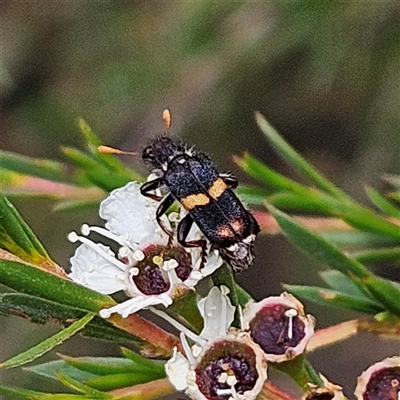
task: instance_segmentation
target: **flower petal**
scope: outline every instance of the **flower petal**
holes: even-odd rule
[[[177,390],[185,390],[187,387],[187,376],[189,372],[190,368],[188,360],[179,352],[175,346],[173,356],[165,365],[165,369],[168,377],[170,381]]]
[[[125,276],[123,271],[102,256],[101,252],[105,252],[114,258],[114,254],[108,247],[101,244],[96,244],[100,252],[96,252],[94,249],[85,244],[81,244],[76,250],[74,256],[70,259],[71,265],[71,272],[69,276],[72,280],[91,289],[104,294],[110,294],[121,290],[125,290],[126,286],[124,282]]]
[[[159,203],[140,194],[140,184],[136,182],[131,182],[126,185],[111,192],[110,196],[101,202],[99,213],[100,217],[107,221],[105,225],[107,229],[116,234],[121,235],[127,235],[129,241],[132,245],[140,243],[140,247],[143,248],[150,244],[166,244],[168,240],[168,236],[161,230],[155,216]],[[166,217],[163,222],[167,227],[170,225]]]
[[[165,293],[160,294],[162,295],[152,296],[145,296],[145,295],[129,299],[122,303],[116,305],[107,309],[102,309],[100,312],[100,316],[104,318],[109,318],[110,315],[114,313],[118,313],[124,318],[128,317],[130,314],[135,313],[140,310],[147,307],[155,305],[161,304],[167,307],[172,304],[172,300],[170,296]]]
[[[198,308],[204,320],[204,328],[200,335],[203,338],[207,340],[213,340],[217,337],[226,335],[230,326],[234,319],[235,307],[233,307],[227,294],[229,291],[225,286],[221,286],[221,289],[214,287],[210,290],[208,296],[198,302]]]
[[[222,266],[223,262],[222,258],[220,256],[218,251],[216,250],[211,250],[208,255],[205,263],[203,268],[201,270],[202,276],[205,277],[210,275]]]

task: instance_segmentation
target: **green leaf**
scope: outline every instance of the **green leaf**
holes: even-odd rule
[[[13,205],[0,192],[0,241],[1,247],[28,262],[40,265],[46,262],[53,264],[53,261],[51,260],[43,246],[20,215]]]
[[[100,399],[112,399],[113,397],[112,395],[105,393],[84,384],[66,375],[59,371],[55,373],[59,381],[69,388],[76,391],[86,395],[91,398]]]
[[[287,211],[308,212],[308,213],[331,216],[333,211],[327,208],[327,204],[316,197],[317,193],[313,193],[313,196],[307,196],[295,194],[288,192],[278,192],[269,196],[265,199],[267,202],[272,204],[276,207]]]
[[[156,360],[151,360],[138,354],[127,348],[123,347],[122,346],[121,350],[124,356],[128,359],[142,368],[153,370],[157,370],[159,372],[163,371],[164,373],[164,366],[162,362],[154,361]]]
[[[76,165],[81,168],[92,183],[104,190],[108,192],[125,185],[132,180],[131,179],[116,172],[111,170],[106,166],[92,157],[76,149],[65,147],[62,150],[65,155]]]
[[[133,373],[125,373],[94,377],[87,380],[86,383],[89,386],[94,388],[98,390],[107,391],[135,385],[140,384],[146,383],[155,380],[147,369]]]
[[[64,326],[68,326],[71,320],[81,318],[86,314],[86,311],[30,295],[19,293],[5,293],[0,296],[0,314],[7,315],[13,315],[28,318],[33,322],[44,324],[48,322],[53,323],[57,321]],[[81,333],[86,336],[93,337],[120,343],[133,343],[139,346],[143,345],[144,341],[129,333],[116,327],[102,318],[97,316],[85,326]]]
[[[331,198],[328,196],[321,196],[321,201],[326,202],[327,207],[331,207],[332,214],[342,219],[355,228],[369,232],[378,233],[395,238],[399,243],[400,239],[400,231],[399,226],[391,222],[385,218],[379,215],[367,208],[354,203],[344,203]]]
[[[376,233],[355,231],[326,231],[319,234],[326,240],[332,244],[342,245],[346,245],[359,246],[369,248],[387,246],[399,244],[397,240],[393,238],[385,237]]]
[[[78,121],[79,127],[88,144],[90,151],[95,159],[101,163],[106,167],[111,170],[128,179],[128,181],[137,180],[141,181],[143,179],[140,175],[129,169],[124,166],[114,155],[108,154],[99,153],[98,148],[99,146],[103,145],[102,141],[100,140],[88,124],[81,118]]]
[[[66,166],[61,163],[55,161],[42,159],[38,159],[20,155],[15,153],[0,150],[1,168],[10,171],[17,172],[21,174],[64,183],[77,183],[75,180],[66,174],[67,169]]]
[[[369,250],[362,251],[351,255],[351,257],[362,263],[372,263],[391,260],[400,260],[400,247],[391,247],[389,248],[385,248]]]
[[[190,325],[193,329],[193,331],[199,333],[203,328],[204,322],[202,317],[198,309],[197,304],[200,297],[194,290],[189,290],[184,294],[175,299],[174,298],[174,303],[170,306],[168,310],[173,313],[176,317],[185,319]]]
[[[352,281],[352,280],[342,273],[336,270],[325,270],[318,273],[324,281],[333,289],[339,292],[364,299],[368,299],[364,294]]]
[[[142,370],[150,371],[150,375],[161,378],[165,376],[164,363],[160,361],[149,360],[135,353],[136,357],[135,361],[127,358],[107,357],[72,357],[64,355],[59,355],[63,360],[75,368],[94,375],[101,375],[99,376],[112,375],[126,373],[136,373]]]
[[[321,378],[320,374],[318,374],[311,364],[306,358],[304,361],[304,368],[307,373],[309,377],[309,381],[315,385],[316,385],[319,387],[324,387],[324,383],[322,379]]]
[[[242,185],[237,188],[236,192],[238,195],[245,203],[255,205],[263,205],[265,200],[270,193],[271,192],[263,188],[248,186],[247,186]]]
[[[400,316],[400,285],[385,279],[377,277],[375,275],[371,275],[364,280],[365,285],[373,296],[378,301],[383,305],[387,307],[387,310],[391,312],[395,315]]]
[[[16,291],[29,294],[62,304],[67,305],[91,312],[97,312],[103,308],[115,305],[114,300],[110,297],[99,293],[77,284],[69,280],[65,279],[32,266],[9,260],[0,260],[0,283]]]
[[[260,128],[277,152],[299,171],[309,178],[314,185],[334,197],[340,199],[349,199],[347,195],[333,184],[315,168],[310,164],[284,140],[284,139],[268,122],[260,113],[256,113],[256,121]]]
[[[32,400],[87,400],[91,398],[93,399],[93,397],[88,397],[85,395],[70,394],[62,393],[56,394],[52,394],[48,393],[50,394],[45,394],[37,397],[33,397]]]
[[[46,393],[29,390],[18,388],[18,387],[2,385],[0,383],[0,394],[5,396],[11,400],[20,399],[38,399],[40,395],[41,396],[46,395]]]
[[[268,209],[275,218],[290,241],[298,248],[312,257],[350,277],[354,282],[356,277],[357,287],[361,284],[361,280],[372,274],[360,263],[347,257],[338,249],[333,246],[321,237],[315,234],[287,215],[269,204]]]
[[[252,298],[250,294],[246,291],[238,284],[236,282],[236,291],[238,299],[238,305],[240,305],[243,309],[249,301],[253,299]]]
[[[269,210],[273,215],[290,241],[298,248],[312,257],[343,273],[351,279],[357,286],[368,298],[376,300],[383,305],[390,311],[396,315],[400,315],[400,290],[392,282],[376,277],[370,272],[360,263],[347,257],[339,250],[330,244],[321,237],[316,235],[298,223],[290,217],[270,205]]]
[[[381,210],[389,216],[391,216],[395,218],[400,218],[400,209],[399,209],[377,191],[371,187],[367,187],[366,191],[371,201]]]
[[[85,209],[86,210],[95,210],[97,211],[99,209],[100,199],[98,200],[67,200],[59,201],[53,206],[52,210],[55,211],[68,211],[68,212]]]
[[[81,382],[91,378],[95,377],[95,375],[91,373],[79,370],[63,360],[57,360],[29,367],[22,368],[26,371],[37,374],[46,378],[57,380],[56,372],[61,372],[66,375],[72,378]]]
[[[274,190],[283,191],[287,191],[302,195],[308,196],[309,192],[307,188],[291,179],[290,179],[279,173],[273,170],[260,161],[253,157],[246,152],[243,157],[235,156],[233,158],[237,165],[243,169],[247,173],[254,178],[258,180]]]
[[[318,287],[295,285],[284,285],[285,290],[291,293],[297,297],[306,300],[310,300],[321,305],[343,309],[347,309],[374,315],[386,309],[378,303],[375,302],[364,297],[363,298],[351,296],[347,294],[332,290]]]
[[[75,322],[70,326],[66,328],[49,338],[45,340],[39,344],[24,352],[0,364],[0,368],[12,368],[26,364],[41,356],[72,336],[78,332],[95,316],[92,312],[81,319]]]

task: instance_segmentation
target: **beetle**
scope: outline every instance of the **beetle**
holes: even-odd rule
[[[254,261],[253,247],[255,238],[260,231],[259,225],[253,216],[245,207],[233,191],[238,185],[237,179],[233,175],[219,173],[212,161],[205,153],[198,151],[172,139],[169,135],[169,130],[171,123],[171,115],[168,109],[163,112],[163,118],[166,123],[166,129],[164,133],[143,149],[142,156],[144,162],[150,164],[152,170],[158,177],[142,185],[140,190],[143,195],[161,202],[156,212],[156,218],[161,228],[172,238],[173,233],[163,224],[161,218],[175,201],[179,201],[188,214],[179,222],[177,232],[177,240],[183,247],[201,247],[205,253],[206,245],[206,240],[186,240],[192,226],[195,222],[211,245],[219,251],[223,259],[236,271],[240,271],[249,267]],[[169,191],[165,196],[158,196],[153,190],[165,188]]]

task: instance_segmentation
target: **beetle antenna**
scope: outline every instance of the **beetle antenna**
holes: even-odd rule
[[[171,124],[172,117],[171,114],[170,110],[167,107],[163,112],[162,117],[165,123],[165,132],[167,133],[170,128]]]
[[[109,154],[128,155],[137,155],[140,153],[136,152],[125,151],[107,146],[102,145],[97,147],[97,149],[99,153],[104,154]]]

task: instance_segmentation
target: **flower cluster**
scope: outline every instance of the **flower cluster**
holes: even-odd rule
[[[105,318],[116,312],[125,317],[143,308],[149,308],[181,330],[181,340],[185,355],[175,349],[173,357],[165,364],[169,379],[178,390],[183,390],[194,399],[209,400],[250,400],[255,398],[261,390],[267,375],[267,361],[278,362],[289,360],[302,353],[313,332],[314,318],[305,315],[302,305],[292,295],[284,294],[279,297],[271,297],[258,303],[250,302],[243,311],[241,317],[241,329],[231,328],[235,311],[227,295],[229,290],[224,287],[211,289],[208,296],[199,301],[198,306],[204,321],[204,330],[198,336],[163,312],[151,306],[162,304],[168,308],[177,294],[194,287],[200,279],[210,274],[222,265],[222,261],[217,252],[209,249],[206,257],[199,248],[186,249],[171,239],[160,227],[156,219],[157,202],[140,195],[140,185],[134,182],[115,190],[100,205],[100,217],[106,221],[105,227],[82,225],[82,235],[73,232],[68,236],[72,242],[82,242],[71,259],[71,279],[94,290],[107,294],[125,291],[131,298],[108,309],[101,310],[100,315]],[[181,217],[180,213],[173,212],[168,217],[161,216],[163,225],[174,232]],[[200,238],[201,232],[195,228],[190,233],[192,240]],[[103,238],[101,243],[89,239],[89,235]],[[191,347],[187,339],[194,343]]]
[[[100,315],[106,319],[114,312],[125,317],[146,307],[163,318],[181,331],[180,335],[183,352],[175,348],[172,358],[165,365],[168,378],[177,390],[183,391],[194,400],[254,400],[261,391],[267,376],[267,363],[280,363],[289,361],[304,353],[307,345],[314,333],[315,319],[310,315],[306,315],[302,304],[292,295],[285,293],[255,302],[251,300],[243,309],[239,308],[240,320],[240,329],[231,326],[234,320],[235,310],[228,297],[229,291],[226,287],[213,287],[207,296],[198,302],[198,307],[204,323],[203,331],[197,335],[167,314],[152,306],[161,305],[167,307],[185,291],[193,289],[201,279],[211,274],[222,265],[222,260],[218,253],[209,246],[206,253],[200,248],[184,248],[175,239],[178,223],[184,215],[184,210],[161,216],[162,226],[174,233],[172,238],[161,229],[156,217],[158,203],[140,194],[140,185],[133,181],[124,187],[113,191],[101,204],[99,214],[105,221],[105,227],[82,225],[80,236],[74,231],[68,236],[71,241],[81,243],[71,260],[70,278],[76,282],[104,294],[123,291],[131,298],[110,308],[101,310]],[[355,393],[358,400],[400,400],[400,357],[396,356],[373,365],[360,376]],[[341,387],[333,384],[321,376],[324,386],[318,387],[310,384],[309,390],[303,395],[302,400],[319,399],[344,400]],[[195,224],[189,235],[189,240],[205,239]]]
[[[208,296],[199,301],[198,307],[204,320],[204,328],[200,335],[196,335],[163,312],[153,309],[152,311],[164,318],[176,327],[181,330],[181,340],[186,357],[175,348],[173,358],[166,363],[166,370],[168,377],[177,390],[184,390],[191,398],[201,400],[253,400],[260,392],[267,375],[267,363],[260,347],[252,341],[249,333],[230,328],[234,318],[235,309],[231,304],[227,295],[229,290],[222,285],[221,290],[215,286],[211,289]],[[195,343],[191,348],[188,343],[187,336]]]
[[[167,307],[173,302],[174,297],[188,289],[192,288],[204,277],[210,274],[222,265],[222,261],[217,252],[209,249],[206,257],[200,248],[184,248],[175,241],[169,244],[170,238],[159,226],[155,218],[158,203],[141,195],[139,183],[132,182],[123,187],[115,190],[100,204],[99,216],[106,221],[105,227],[82,225],[81,236],[74,232],[69,235],[70,242],[82,242],[71,259],[71,271],[70,278],[76,282],[101,293],[109,294],[125,290],[130,299],[113,307],[101,310],[100,315],[106,319],[113,313],[118,313],[125,317],[149,306],[161,304]],[[174,231],[181,216],[177,212],[161,217],[164,226]],[[109,245],[93,241],[87,237],[91,234],[101,235]],[[195,228],[189,233],[194,240],[202,233]]]
[[[241,319],[241,330],[231,327],[234,318],[235,308],[230,304],[227,287],[221,286],[221,288],[213,287],[207,296],[198,302],[198,307],[204,320],[204,328],[200,335],[196,335],[163,312],[152,308],[153,312],[162,317],[181,330],[181,338],[186,357],[175,349],[173,358],[165,364],[169,379],[178,390],[184,390],[192,399],[211,400],[253,400],[258,394],[266,377],[267,361],[280,362],[289,360],[302,353],[313,332],[314,322],[313,318],[304,314],[301,304],[292,296],[285,294],[279,297],[272,297],[257,303],[251,302],[244,310]],[[187,338],[191,339],[195,344],[190,348]]]

